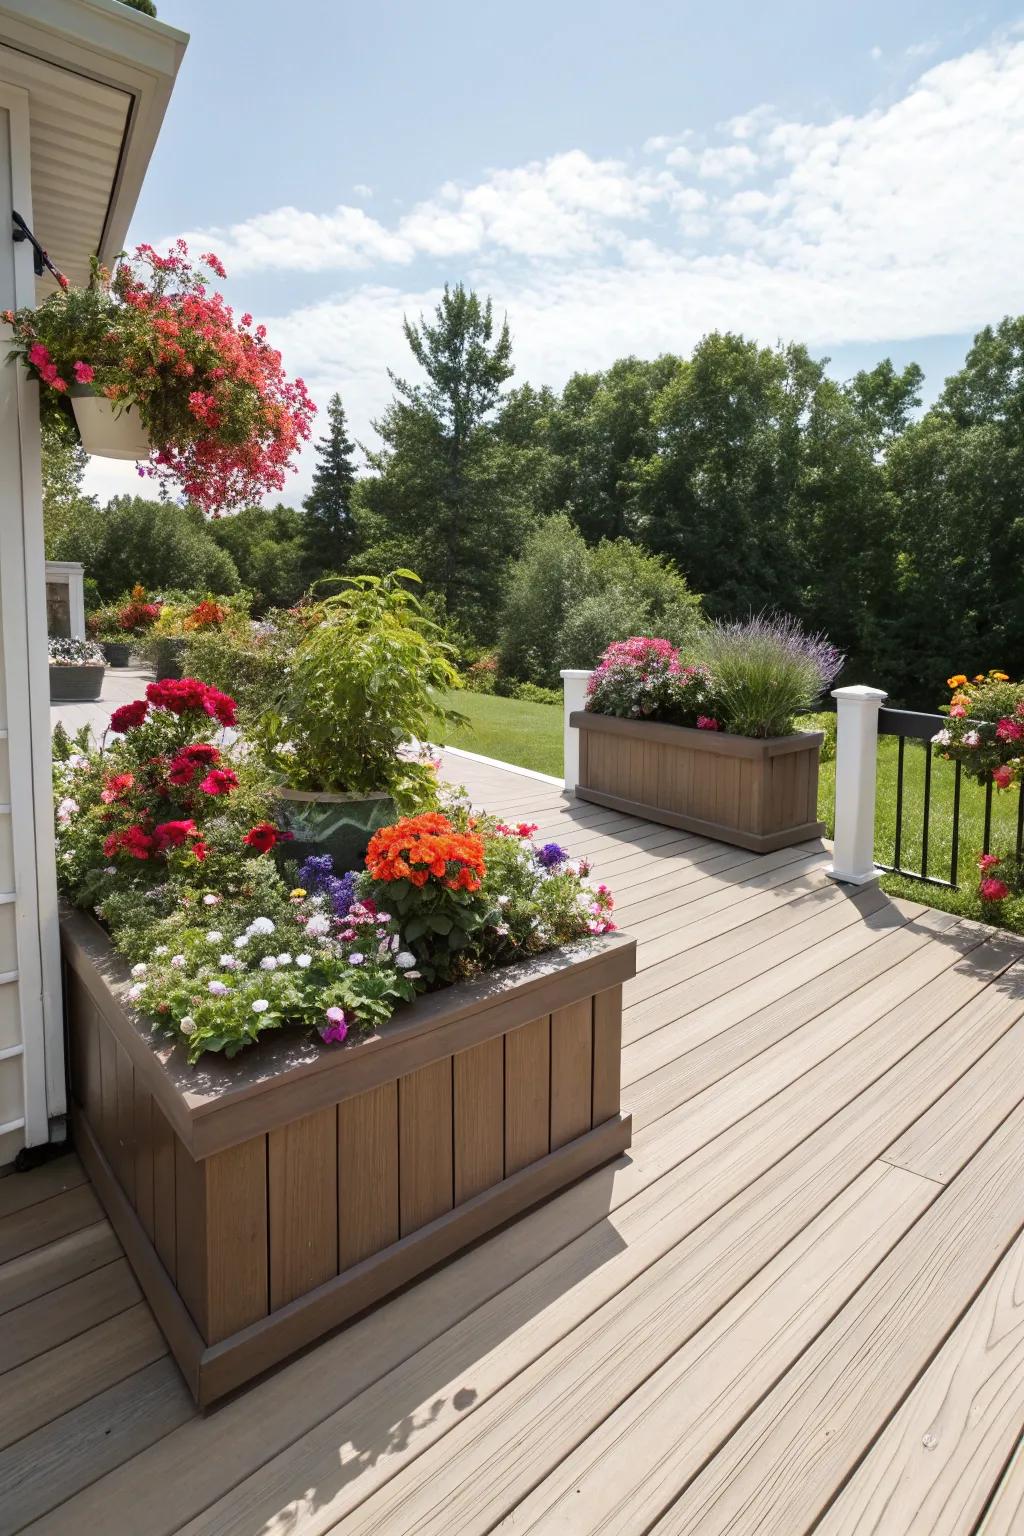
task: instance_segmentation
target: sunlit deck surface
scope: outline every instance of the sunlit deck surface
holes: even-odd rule
[[[626,989],[623,1104],[634,1113],[633,1150],[204,1417],[195,1410],[75,1157],[0,1182],[0,1529],[112,1536],[308,1536],[325,1532],[467,1536],[483,1532],[750,1533],[1010,1534],[1024,1530],[1024,1456],[1014,1456],[1024,1423],[1024,973],[1021,942],[915,904],[831,885],[820,844],[759,856],[566,800],[554,784],[450,756],[445,769],[483,804],[587,855],[617,893],[620,922],[639,939],[638,976]]]

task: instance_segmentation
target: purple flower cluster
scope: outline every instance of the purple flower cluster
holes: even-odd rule
[[[569,856],[567,851],[554,842],[550,842],[545,844],[535,852],[536,859],[544,868],[553,869],[564,863]]]
[[[339,917],[345,917],[356,901],[356,891],[357,871],[349,871],[339,878],[334,872],[333,858],[330,854],[310,855],[298,869],[298,879],[301,887],[312,894],[324,895],[329,901],[334,914]]]

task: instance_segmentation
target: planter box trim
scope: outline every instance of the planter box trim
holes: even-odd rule
[[[181,1046],[153,1033],[146,1020],[121,999],[131,984],[130,974],[97,921],[84,912],[64,908],[60,917],[64,958],[100,1007],[112,994],[121,1006],[108,1014],[108,1023],[190,1154],[199,1160],[323,1107],[360,1094],[394,1076],[396,1047],[401,1053],[401,1070],[408,1073],[444,1052],[460,1051],[561,1006],[562,1001],[579,995],[581,975],[594,994],[628,980],[635,972],[635,941],[622,934],[611,934],[584,945],[563,948],[424,996],[398,1012],[380,1034],[356,1038],[351,1045],[325,1046],[295,1030],[284,1029],[232,1059],[207,1056],[192,1068]],[[543,988],[544,1006],[538,1010],[533,994]]]
[[[824,740],[824,732],[793,733],[782,737],[752,738],[719,731],[698,730],[669,723],[605,715],[592,711],[575,711],[570,716],[570,725],[576,729],[628,735],[633,738],[672,745],[699,745],[701,750],[725,756],[757,758],[771,758],[807,749],[812,743],[820,747]]]

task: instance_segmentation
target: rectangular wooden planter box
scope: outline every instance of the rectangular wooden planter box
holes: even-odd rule
[[[618,934],[525,962],[417,1000],[377,1035],[339,1049],[285,1030],[232,1061],[205,1056],[196,1067],[120,1001],[131,980],[100,926],[85,913],[62,914],[75,1144],[197,1403],[206,1405],[301,1348],[525,1209],[622,1153],[630,1142],[631,1122],[620,1110],[621,984],[635,973],[635,942]]]
[[[580,711],[571,713],[570,724],[580,732],[579,798],[758,852],[767,852],[824,835],[825,825],[817,819],[818,769],[822,732],[758,739]]]

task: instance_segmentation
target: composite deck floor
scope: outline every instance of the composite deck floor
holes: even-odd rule
[[[1020,942],[923,907],[831,885],[818,844],[760,857],[577,803],[542,781],[449,757],[448,775],[467,783],[476,800],[588,855],[617,893],[620,920],[639,939],[639,974],[625,991],[624,1102],[635,1118],[632,1150],[204,1417],[193,1406],[75,1157],[0,1182],[0,1527],[75,1536],[285,1536],[512,1532],[884,1535],[1024,1531],[1024,1039],[1024,972]]]

